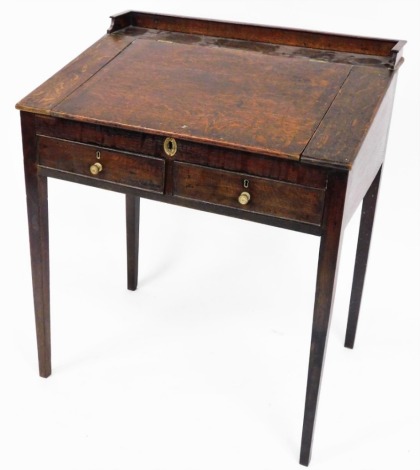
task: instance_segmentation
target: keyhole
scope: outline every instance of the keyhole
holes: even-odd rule
[[[164,149],[165,153],[169,156],[173,156],[176,154],[177,150],[177,143],[175,139],[173,138],[169,138],[169,137],[165,139],[164,144]]]

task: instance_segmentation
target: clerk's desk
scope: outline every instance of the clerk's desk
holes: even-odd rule
[[[113,17],[107,34],[18,104],[21,116],[40,376],[49,377],[51,371],[47,176],[126,193],[128,289],[136,290],[138,269],[139,201],[143,197],[321,236],[300,461],[304,466],[309,464],[314,425],[342,236],[346,224],[362,200],[363,205],[345,345],[351,349],[354,344],[382,166],[384,159],[398,68],[402,63],[403,41],[375,39],[131,12],[127,12]]]

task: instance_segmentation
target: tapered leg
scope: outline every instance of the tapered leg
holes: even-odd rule
[[[355,339],[362,296],[368,260],[370,244],[374,221],[376,206],[380,183],[382,167],[381,167],[365,196],[363,201],[360,225],[353,280],[348,320],[345,341],[345,347],[349,348],[353,348]]]
[[[38,351],[39,371],[41,377],[48,377],[51,373],[51,350],[50,327],[50,303],[49,280],[49,252],[48,229],[48,208],[47,181],[46,177],[39,176],[36,163],[36,154],[34,116],[22,112],[21,117],[23,144],[26,190],[31,259],[33,290]]]
[[[126,226],[127,248],[127,288],[130,290],[136,290],[138,281],[138,268],[139,246],[139,226],[140,204],[140,199],[139,197],[126,194]]]
[[[323,233],[321,237],[318,266],[315,302],[314,308],[311,343],[304,416],[301,445],[300,463],[305,466],[309,465],[318,399],[322,375],[324,357],[327,343],[331,310],[333,303],[341,240],[342,222],[347,181],[346,175],[340,174],[330,176],[325,206],[323,228]]]

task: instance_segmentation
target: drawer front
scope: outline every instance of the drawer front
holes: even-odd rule
[[[93,145],[83,144],[60,139],[43,136],[38,136],[38,161],[39,165],[80,175],[121,184],[159,193],[163,193],[164,189],[165,165],[164,159],[152,157],[126,152],[122,152]],[[100,163],[102,170],[94,176],[89,168],[96,163]]]
[[[324,200],[324,190],[311,188],[294,184],[277,181],[221,170],[217,170],[190,164],[175,163],[174,170],[174,183],[173,192],[175,196],[202,201],[260,214],[317,225],[321,225]],[[247,192],[250,196],[250,200],[244,205],[240,203],[238,199],[242,192]]]

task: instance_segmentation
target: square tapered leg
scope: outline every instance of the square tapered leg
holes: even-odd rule
[[[127,288],[132,291],[136,290],[138,282],[138,268],[139,246],[139,227],[140,205],[140,197],[127,194],[126,197],[126,229],[127,251]]]
[[[345,347],[353,349],[354,345],[363,291],[364,284],[368,261],[369,251],[374,222],[377,199],[380,185],[382,166],[378,172],[368,191],[364,197],[363,201],[360,225],[353,280],[348,319],[345,341]]]
[[[300,464],[309,466],[316,417],[317,407],[320,390],[324,360],[328,337],[330,319],[334,296],[342,234],[342,224],[347,183],[347,175],[338,173],[330,178],[328,185],[323,224],[323,233],[321,237],[319,256],[311,342],[303,426],[301,443]]]
[[[36,137],[34,121],[34,115],[22,113],[21,118],[23,145],[27,205],[30,245],[33,291],[39,366],[40,377],[48,377],[51,373],[51,346],[50,323],[50,297],[49,274],[49,247],[48,224],[48,209],[47,178],[39,175],[36,160]]]

